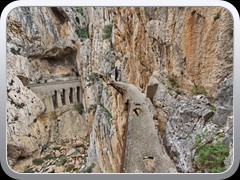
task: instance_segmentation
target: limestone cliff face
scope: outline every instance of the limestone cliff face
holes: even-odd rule
[[[154,74],[163,74],[162,80],[172,78],[185,94],[190,94],[191,89],[195,87],[203,87],[208,93],[209,98],[217,92],[218,84],[225,77],[231,73],[232,63],[232,31],[231,26],[226,26],[219,22],[223,21],[231,24],[231,18],[228,12],[220,8],[214,8],[210,13],[209,9],[201,8],[155,8],[151,9],[147,8],[116,8],[112,11],[104,9],[94,9],[90,8],[85,10],[88,15],[89,23],[93,30],[90,30],[90,40],[85,42],[88,44],[82,46],[85,57],[89,58],[88,62],[92,62],[92,66],[87,68],[90,72],[96,71],[107,75],[113,68],[113,62],[121,68],[122,80],[132,83],[144,89],[149,82],[149,78]],[[112,19],[114,24],[113,31],[114,37],[112,38],[113,48],[112,50],[110,41],[102,40],[101,36],[104,25],[111,23]],[[92,137],[92,143],[91,147],[96,145],[100,147],[101,141],[96,137],[96,133],[105,133],[98,129],[93,128]],[[92,154],[95,150],[100,152],[94,152],[98,159],[105,159],[101,155],[101,148],[93,147]],[[164,120],[160,118],[160,122],[163,126],[163,131],[165,131],[165,124],[170,114]],[[95,122],[98,118],[99,111],[97,111],[94,120],[94,127],[101,124]],[[165,112],[160,109],[157,117],[159,118]],[[102,164],[101,168],[104,173],[106,164]],[[107,98],[100,95],[100,102]],[[113,110],[111,104],[106,107]],[[228,45],[223,46],[224,42],[229,42]],[[101,61],[95,59],[95,57],[100,57]],[[111,50],[115,53],[106,53]],[[216,18],[219,13],[221,18]],[[88,97],[91,101],[95,98]],[[222,40],[218,41],[220,35]],[[98,46],[90,46],[95,44],[95,42]],[[223,51],[228,53],[222,55]],[[100,103],[95,100],[93,103]],[[84,47],[90,47],[90,50]],[[104,89],[98,93],[104,92]],[[95,92],[100,90],[94,89]],[[122,154],[119,151],[118,155]]]
[[[98,166],[97,172],[119,172],[121,160],[125,121],[126,121],[126,113],[124,97],[120,96],[114,88],[110,88],[99,80],[95,73],[101,73],[105,74],[111,71],[114,66],[115,60],[114,52],[111,51],[112,47],[110,39],[102,39],[104,25],[110,24],[112,17],[112,9],[96,8],[82,8],[80,13],[77,9],[71,8],[17,8],[11,12],[8,18],[8,111],[8,152],[11,159],[10,165],[14,165],[19,157],[37,156],[33,152],[38,152],[53,142],[60,143],[65,140],[69,141],[84,138],[88,135],[92,140],[89,147],[90,155],[89,166],[94,162]],[[40,93],[35,94],[27,85],[37,85],[45,83],[56,83],[79,79],[81,86],[81,105],[82,116],[75,110],[56,112],[46,113],[47,105]],[[87,34],[83,37],[80,33],[85,30]],[[14,150],[18,148],[17,154]],[[91,152],[95,153],[91,157]],[[17,129],[21,130],[20,134]],[[20,117],[19,112],[22,112]]]
[[[64,80],[72,80],[77,78],[78,70],[77,60],[79,55],[79,45],[76,40],[77,36],[74,31],[75,27],[73,21],[70,19],[68,14],[71,9],[53,8],[34,8],[27,7],[13,9],[8,17],[7,24],[7,87],[8,91],[7,112],[7,116],[8,126],[7,130],[8,150],[8,154],[12,159],[10,165],[14,164],[18,158],[22,158],[32,156],[35,152],[37,154],[48,146],[49,142],[60,141],[66,138],[70,140],[80,136],[83,137],[87,135],[84,129],[87,125],[84,117],[75,111],[62,112],[56,116],[55,112],[45,114],[47,106],[44,100],[45,97],[34,93],[28,85],[59,81]],[[60,123],[56,118],[63,119]],[[78,128],[82,127],[83,131]],[[70,120],[74,120],[73,124]]]
[[[123,8],[107,9],[86,9],[91,24],[93,28],[87,45],[90,49],[86,50],[86,45],[81,47],[85,48],[84,54],[92,65],[90,71],[94,72],[95,70],[103,74],[108,75],[114,66],[114,62],[121,70],[121,75],[120,79],[126,82],[131,83],[139,87],[149,95],[147,86],[150,85],[158,84],[158,88],[151,94],[153,103],[156,108],[155,118],[160,127],[159,128],[160,133],[164,139],[167,149],[181,172],[193,172],[197,171],[191,157],[195,157],[195,154],[191,155],[191,151],[197,134],[201,134],[205,131],[217,132],[221,127],[216,127],[216,123],[205,123],[211,118],[214,122],[218,121],[220,112],[224,112],[224,118],[220,121],[223,123],[231,123],[232,107],[231,101],[232,95],[230,92],[226,98],[230,101],[225,111],[221,111],[221,107],[216,101],[219,88],[231,89],[231,84],[224,88],[220,83],[225,79],[229,79],[232,73],[232,21],[230,13],[226,10],[221,8],[176,8]],[[96,162],[100,163],[100,171],[104,172],[111,169],[106,168],[108,163],[102,165],[102,161],[106,162],[103,154],[107,154],[100,148],[100,144],[105,144],[106,138],[103,142],[95,134],[108,134],[100,129],[93,128],[91,136],[91,141],[90,162]],[[173,117],[182,119],[176,107],[198,114],[189,125],[190,128],[184,125],[182,121],[175,121]],[[113,20],[113,37],[109,41],[101,39],[102,30],[104,26]],[[216,107],[216,112],[210,109],[210,102],[196,99],[190,99],[193,94],[203,94],[213,101],[213,106]],[[93,127],[101,126],[100,118],[98,109],[93,120]],[[104,105],[111,113],[115,112],[110,99],[110,104]],[[229,134],[225,132],[229,132],[230,124],[224,131],[224,139],[229,139]],[[104,97],[101,92],[105,94],[103,89],[99,92],[100,102],[105,100],[108,96]],[[186,130],[170,129],[171,124],[179,126]],[[185,107],[185,103],[189,104],[195,108],[188,110],[189,107]],[[201,112],[193,112],[199,107],[203,108]],[[164,97],[161,101],[157,96],[157,93]],[[184,136],[184,133],[191,134],[189,139]],[[113,122],[118,122],[117,118],[113,115]],[[100,52],[106,52],[102,54],[98,53],[99,48],[104,48]],[[231,148],[231,139],[226,145]],[[96,51],[98,55],[101,58],[95,59]],[[190,114],[183,118],[193,118]],[[175,138],[184,139],[182,143]],[[121,151],[118,151],[117,157],[121,156]],[[177,103],[181,98],[184,102]],[[191,97],[188,101],[183,99]],[[215,131],[210,128],[215,126]],[[192,144],[187,147],[186,143]],[[199,121],[199,117],[204,118]],[[97,46],[91,46],[92,43]],[[103,21],[99,20],[103,17]]]
[[[231,14],[226,10],[222,8],[147,8],[117,8],[114,20],[114,43],[117,56],[118,54],[123,65],[124,79],[144,89],[154,71],[158,71],[167,75],[175,75],[182,89],[189,90],[194,86],[203,86],[210,95],[215,94],[219,83],[232,71],[232,39],[233,35]]]
[[[8,15],[7,55],[8,77],[7,81],[8,85],[7,117],[8,123],[8,155],[12,161],[11,166],[22,157],[36,156],[53,142],[74,141],[84,138],[88,143],[87,163],[80,169],[95,172],[119,172],[124,170],[131,172],[176,172],[176,167],[179,172],[208,172],[204,166],[200,166],[198,153],[200,147],[212,142],[223,142],[228,149],[232,148],[232,66],[233,34],[231,14],[223,8],[173,8],[147,7],[143,8],[121,7],[112,8],[92,7],[60,8],[52,7],[40,8],[16,8]],[[131,138],[144,131],[146,135],[151,131],[158,139],[153,141],[160,144],[151,149],[158,150],[156,154],[146,155],[137,164],[127,158],[124,165],[124,156],[134,157],[135,143],[136,139],[129,139],[130,145],[126,144],[126,137]],[[145,97],[143,109],[129,108],[130,97],[128,91],[113,85],[114,67],[119,67],[119,80],[136,87],[138,93]],[[129,119],[134,125],[138,119],[138,110],[153,113],[146,117],[152,121],[139,133],[133,126],[126,130],[126,124]],[[77,83],[76,89],[77,97],[71,94],[76,90],[68,89],[57,91],[48,87],[49,95],[42,93],[48,90],[33,91],[34,87],[46,84],[52,87],[54,83],[59,85],[53,87],[65,87],[66,82]],[[230,149],[230,154],[220,166],[230,166],[232,158]],[[161,159],[166,162],[156,168],[152,168],[152,163]],[[200,136],[202,141],[196,145],[196,140]],[[133,146],[127,153],[123,150]],[[49,111],[50,104],[52,107],[53,111]],[[208,140],[207,135],[214,138]],[[141,105],[133,102],[136,107]],[[141,148],[138,152],[145,152]],[[167,163],[169,167],[162,167]],[[53,104],[49,103],[49,98]],[[220,137],[216,138],[217,133]]]
[[[203,132],[209,131],[212,133],[222,129],[227,147],[231,148],[231,139],[229,142],[229,127],[231,131],[232,101],[232,83],[226,85],[226,82],[231,82],[233,50],[233,29],[231,15],[228,11],[222,8],[156,8],[116,8],[114,19],[114,44],[116,55],[119,58],[122,65],[122,79],[132,83],[141,88],[152,101],[156,109],[156,113],[155,117],[158,122],[160,133],[164,139],[170,154],[180,171],[185,172],[196,172],[193,158],[196,154],[191,154],[195,142],[196,134],[204,134]],[[185,98],[197,94],[203,94],[209,98],[211,102],[206,101],[202,104],[202,100]],[[220,89],[225,89],[227,93],[224,99],[226,105],[220,105],[218,96],[222,100],[223,96]],[[214,111],[209,111],[209,106],[214,107]],[[194,112],[200,107],[201,112]],[[223,130],[220,124],[227,127]],[[214,123],[208,122],[209,117]]]
[[[80,71],[83,81],[84,93],[83,93],[85,109],[89,112],[88,117],[90,140],[88,163],[88,166],[95,164],[94,172],[120,172],[121,159],[124,134],[124,129],[127,116],[127,110],[125,107],[125,97],[118,93],[114,88],[110,87],[103,80],[99,78],[97,74],[108,75],[114,68],[116,60],[112,45],[112,39],[103,39],[103,30],[106,25],[112,24],[113,8],[83,8],[83,14],[86,18],[86,24],[88,24],[89,30],[89,39],[84,40],[81,42],[80,51],[81,56],[80,61]]]

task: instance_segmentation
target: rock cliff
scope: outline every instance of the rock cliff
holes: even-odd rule
[[[63,80],[70,80],[78,78],[79,71],[77,63],[79,48],[79,44],[77,41],[77,36],[74,31],[74,23],[69,18],[68,9],[56,8],[34,8],[27,7],[23,8],[16,8],[9,14],[7,24],[7,86],[8,90],[7,113],[8,129],[7,127],[8,150],[8,155],[11,159],[9,164],[14,165],[20,159],[31,157],[34,153],[35,156],[47,148],[48,144],[55,141],[60,141],[68,139],[70,141],[80,137],[85,137],[87,133],[86,130],[88,126],[85,120],[85,116],[80,115],[75,109],[66,112],[62,111],[59,115],[54,112],[46,113],[47,105],[44,99],[49,96],[36,94],[28,85],[52,82],[57,82]]]
[[[180,7],[143,7],[139,8],[127,7],[115,7],[111,8],[95,7],[21,7],[13,10],[9,15],[7,21],[7,87],[8,91],[7,112],[7,119],[8,123],[7,132],[8,154],[10,166],[17,171],[23,172],[27,167],[29,171],[42,172],[149,172],[221,172],[231,165],[232,157],[232,110],[233,32],[231,15],[227,10],[217,7],[212,8]],[[210,161],[207,165],[202,152],[207,148],[212,148],[212,155],[219,148],[223,158],[214,164]],[[114,76],[114,69],[117,65],[119,72],[118,80],[125,83],[113,82]],[[36,161],[31,160],[38,157],[43,158],[42,167],[36,167]],[[50,153],[56,159],[45,158]]]

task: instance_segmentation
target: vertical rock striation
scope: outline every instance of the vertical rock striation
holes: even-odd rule
[[[199,150],[207,144],[223,142],[230,151],[228,158],[219,165],[221,169],[231,164],[232,134],[232,93],[233,49],[233,24],[231,15],[227,10],[220,7],[114,7],[110,8],[96,7],[20,7],[13,10],[9,15],[7,21],[7,87],[8,91],[7,112],[7,127],[8,155],[13,166],[19,159],[39,154],[52,142],[58,142],[82,139],[89,141],[87,162],[85,170],[95,172],[119,172],[123,165],[124,145],[127,118],[134,119],[134,115],[142,112],[136,107],[136,113],[129,112],[128,103],[129,98],[126,92],[113,86],[112,82],[115,65],[119,68],[119,80],[132,85],[140,92],[145,93],[148,103],[153,104],[150,119],[154,120],[138,131],[149,132],[154,125],[158,128],[159,148],[155,149],[156,154],[146,155],[150,157],[155,156],[159,157],[159,153],[165,146],[168,154],[164,154],[166,162],[170,162],[169,157],[173,160],[179,172],[209,172],[210,170],[199,164]],[[74,90],[62,90],[58,93],[53,91],[48,97],[34,92],[29,85],[66,82],[78,81],[78,104],[70,107],[66,106],[66,102],[71,102],[75,96],[71,95]],[[62,105],[61,111],[47,112],[48,108],[45,99],[54,97],[59,100],[65,101],[65,94],[70,97]],[[152,159],[146,158],[141,162],[146,168],[143,172],[152,172],[151,167]],[[175,168],[172,163],[166,163],[170,166],[162,169],[155,168],[156,172],[175,172]],[[133,164],[127,171],[132,172],[138,171]],[[136,147],[132,147],[127,153],[134,151]],[[129,147],[135,143],[133,138],[132,143]]]
[[[119,55],[123,65],[124,79],[144,89],[154,71],[158,71],[167,75],[175,75],[179,81],[182,89],[189,90],[194,86],[203,86],[210,95],[215,95],[219,82],[232,72],[232,41],[233,34],[231,14],[226,10],[222,8],[171,8],[148,7],[144,8],[116,8],[116,16],[114,16],[114,43],[117,55]]]
[[[9,164],[12,166],[20,159],[38,155],[41,151],[45,150],[49,143],[55,141],[57,137],[63,140],[67,138],[70,140],[80,136],[87,136],[84,127],[87,127],[84,116],[82,116],[74,110],[66,113],[62,112],[59,118],[64,120],[60,122],[60,127],[57,126],[57,118],[55,112],[46,113],[46,105],[44,99],[47,97],[34,93],[28,85],[54,82],[56,81],[77,79],[79,73],[77,64],[79,51],[79,44],[77,41],[77,36],[74,32],[75,24],[69,17],[69,13],[73,13],[70,8],[30,7],[21,7],[11,11],[7,20],[7,88],[8,92],[7,109],[7,132],[8,154],[10,158]],[[81,128],[75,125],[75,121],[81,124]],[[68,131],[62,127],[69,127]],[[72,119],[74,123],[69,123]],[[68,132],[68,136],[64,136]]]

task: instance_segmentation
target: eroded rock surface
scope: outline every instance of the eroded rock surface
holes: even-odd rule
[[[190,7],[186,8],[168,7],[113,7],[109,8],[97,7],[20,7],[13,10],[8,16],[7,23],[7,140],[9,165],[22,172],[29,166],[30,171],[55,173],[70,172],[120,172],[123,165],[124,146],[126,147],[126,172],[176,172],[176,167],[179,172],[209,172],[210,170],[199,164],[199,152],[201,148],[221,142],[229,151],[228,155],[216,170],[221,171],[230,166],[232,161],[233,131],[232,96],[233,24],[230,13],[226,9],[219,7]],[[42,88],[48,83],[72,82],[77,81],[75,89],[68,88],[52,89],[49,95],[44,94],[42,89],[38,94],[32,87],[36,84]],[[66,161],[69,168],[62,166],[57,166],[55,161],[44,161],[43,165],[31,166],[31,158],[44,157],[48,151],[56,158]],[[71,157],[75,152],[86,155],[83,166],[77,157]],[[77,141],[82,138],[87,139],[89,143],[87,147],[78,147]],[[111,83],[114,78],[114,69],[117,65],[119,72],[119,82]],[[48,146],[55,143],[61,145],[63,149],[55,150]],[[126,124],[128,117],[130,122],[128,129],[132,133],[126,134]],[[131,139],[124,145],[124,141],[126,137]],[[62,156],[69,152],[67,159]],[[65,148],[70,142],[74,143],[69,147]],[[151,147],[149,151],[144,145]],[[49,109],[49,104],[54,105]],[[128,84],[132,84],[129,90]]]

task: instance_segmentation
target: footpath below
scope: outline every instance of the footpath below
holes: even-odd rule
[[[166,153],[163,146],[160,142],[158,135],[157,129],[155,127],[153,117],[155,110],[150,100],[135,86],[131,84],[122,82],[111,82],[110,84],[115,87],[120,88],[126,91],[127,98],[130,107],[129,110],[128,124],[126,145],[125,154],[125,158],[123,172],[128,173],[177,173],[176,167],[172,161]]]

